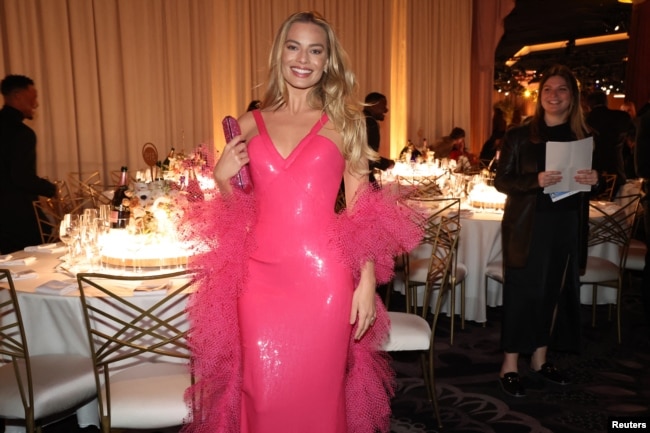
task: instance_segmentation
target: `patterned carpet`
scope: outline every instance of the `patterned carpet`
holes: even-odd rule
[[[527,360],[521,359],[520,369],[528,394],[526,398],[509,398],[502,393],[497,382],[501,359],[499,344],[500,322],[500,308],[489,308],[486,327],[469,321],[463,331],[457,325],[454,346],[449,345],[448,318],[441,318],[436,339],[437,358],[436,370],[437,390],[444,429],[439,431],[421,377],[418,358],[412,354],[401,354],[393,358],[398,377],[398,389],[393,404],[392,433],[428,433],[432,432],[461,433],[493,432],[498,433],[607,433],[608,417],[632,417],[636,420],[650,421],[650,327],[645,323],[640,306],[640,281],[634,277],[633,287],[625,292],[623,303],[623,344],[616,344],[616,325],[607,319],[607,307],[603,306],[598,309],[597,328],[592,328],[590,322],[591,307],[582,306],[583,341],[580,355],[551,353],[548,358],[558,366],[566,370],[574,383],[565,387],[548,385],[526,370]],[[43,429],[45,433],[97,432],[96,428],[78,429],[74,417]],[[391,302],[391,309],[399,309],[401,300],[396,294]],[[647,430],[625,430],[650,432],[649,426]],[[171,429],[163,433],[171,433],[177,430]]]
[[[589,433],[608,432],[608,418],[623,420],[631,419],[647,421],[647,430],[624,430],[650,432],[650,328],[644,320],[640,302],[640,281],[634,277],[632,288],[624,293],[622,316],[623,344],[617,344],[615,322],[608,321],[608,307],[598,307],[596,328],[591,327],[591,306],[582,306],[583,338],[580,354],[549,353],[549,360],[566,371],[573,383],[567,386],[549,384],[527,369],[529,359],[520,359],[520,369],[528,395],[523,398],[508,397],[501,390],[496,378],[503,358],[499,346],[500,322],[500,308],[490,308],[486,327],[471,322],[466,324],[466,330],[460,330],[457,322],[454,346],[449,345],[447,318],[441,320],[436,338],[436,380],[443,430],[438,430],[420,375],[415,358],[406,356],[395,357],[395,367],[398,374],[398,396],[394,399],[392,433],[452,432],[457,433],[492,432],[501,433]]]

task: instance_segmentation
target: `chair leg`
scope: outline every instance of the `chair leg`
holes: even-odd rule
[[[621,296],[622,292],[623,284],[621,277],[619,277],[617,292],[616,318],[617,322],[617,331],[618,343],[620,344],[622,343],[621,326]],[[645,287],[644,290],[648,290]]]
[[[452,283],[449,291],[450,307],[450,321],[451,319],[450,328],[450,345],[453,345],[454,341],[455,319],[455,289],[454,282],[452,279]],[[442,296],[442,293],[439,295]]]
[[[439,430],[443,428],[442,421],[441,421],[439,408],[435,385],[434,358],[434,352],[433,339],[429,351],[428,374],[429,385],[428,386],[431,391],[430,395],[434,411],[434,415],[437,421]]]
[[[386,292],[384,301],[386,309],[388,310],[389,309],[389,305],[392,292],[394,289],[394,279],[392,279],[386,286]]]
[[[596,327],[596,317],[597,297],[597,285],[593,283],[592,288],[592,327]]]
[[[411,300],[412,296],[411,292],[412,288],[407,279],[405,282],[405,295],[406,313],[411,313]]]
[[[460,313],[461,317],[461,329],[464,330],[465,328],[465,282],[464,279],[461,283],[461,309]]]

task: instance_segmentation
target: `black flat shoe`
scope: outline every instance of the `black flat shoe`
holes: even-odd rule
[[[552,363],[546,362],[548,363],[543,364],[540,370],[536,371],[536,373],[542,376],[546,380],[553,383],[561,385],[567,385],[571,383],[571,382],[562,371],[558,370]]]
[[[526,395],[525,389],[521,383],[519,374],[515,372],[511,372],[505,374],[503,378],[499,378],[499,383],[504,393],[510,396],[515,397],[525,397]]]

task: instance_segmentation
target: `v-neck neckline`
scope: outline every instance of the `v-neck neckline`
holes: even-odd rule
[[[298,153],[310,139],[312,137],[316,135],[329,119],[326,113],[325,113],[317,120],[310,130],[297,144],[285,158],[279,151],[277,147],[271,138],[266,127],[261,111],[254,109],[253,114],[257,124],[259,134],[263,137],[278,158],[284,162],[287,163],[294,159]]]

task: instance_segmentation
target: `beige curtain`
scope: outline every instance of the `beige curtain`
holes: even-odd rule
[[[493,112],[492,107],[494,103],[493,98],[494,69],[495,59],[494,53],[504,32],[504,18],[515,8],[515,0],[502,0],[488,1],[474,0],[472,40],[471,81],[472,102],[470,109],[472,121],[471,125],[472,135],[468,142],[472,150],[476,155],[480,154],[481,148],[483,144],[491,134],[492,118]]]
[[[382,154],[395,157],[408,138],[433,140],[456,126],[464,127],[471,137],[471,64],[472,0],[90,0],[0,0],[0,74],[22,73],[35,79],[41,105],[35,120],[30,123],[38,134],[38,172],[42,175],[61,180],[72,170],[100,170],[104,179],[125,163],[132,171],[146,167],[140,152],[145,142],[155,143],[161,160],[172,146],[189,151],[201,142],[220,148],[223,144],[220,122],[225,114],[240,115],[251,99],[259,98],[263,92],[269,48],[276,29],[289,14],[301,10],[319,10],[333,25],[350,57],[359,82],[360,97],[373,90],[387,94],[391,111],[382,126]]]

